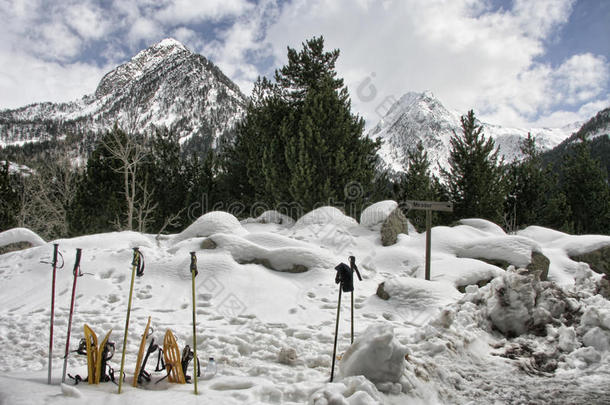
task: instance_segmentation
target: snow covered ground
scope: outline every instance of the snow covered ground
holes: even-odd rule
[[[364,212],[362,225],[333,208],[321,208],[294,222],[274,212],[241,223],[227,213],[208,213],[180,234],[156,239],[153,235],[125,232],[94,235],[45,243],[24,229],[0,233],[0,245],[26,240],[35,247],[0,255],[0,404],[207,404],[471,404],[610,403],[610,302],[596,294],[600,277],[585,264],[572,261],[568,256],[610,245],[610,236],[573,236],[534,226],[510,236],[493,224],[472,218],[454,227],[435,227],[432,232],[432,281],[423,281],[425,234],[400,235],[396,246],[381,246],[377,212],[389,212],[387,201],[375,212]],[[70,350],[76,350],[85,322],[100,336],[111,330],[118,349],[110,364],[118,373],[128,298],[133,247],[139,247],[146,261],[145,274],[135,282],[126,358],[127,381],[120,396],[115,385],[60,385],[76,248],[83,248],[81,268],[85,274],[78,279]],[[150,315],[156,341],[161,342],[167,327],[175,333],[180,348],[192,342],[191,278],[189,268],[191,250],[197,253],[199,274],[196,281],[198,355],[204,367],[211,356],[218,362],[218,373],[211,379],[199,381],[200,396],[193,395],[193,385],[154,384],[164,373],[153,373],[153,382],[140,388],[131,387],[139,340]],[[329,382],[338,294],[334,267],[354,254],[364,281],[355,280],[355,343],[350,346],[350,294],[343,293],[334,383]],[[52,243],[58,243],[66,264],[57,274],[53,369],[53,385],[47,385],[51,276]],[[534,251],[550,259],[548,283],[522,273]],[[87,375],[85,357],[71,352],[67,366],[70,374]],[[507,271],[487,262],[495,259],[514,264]],[[389,300],[375,295],[380,282]],[[157,359],[149,359],[146,370],[153,371]],[[467,285],[491,280],[486,286]]]

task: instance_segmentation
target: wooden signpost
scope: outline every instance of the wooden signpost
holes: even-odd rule
[[[407,200],[406,203],[408,209],[419,210],[426,210],[426,247],[425,270],[425,279],[430,281],[430,263],[431,241],[431,211],[436,211],[453,212],[453,204],[449,202],[420,201],[411,200]]]

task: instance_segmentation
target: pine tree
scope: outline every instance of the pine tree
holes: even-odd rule
[[[398,200],[402,207],[406,200],[432,201],[437,199],[437,193],[434,186],[434,180],[430,171],[430,163],[427,153],[424,148],[423,144],[420,140],[415,148],[408,151],[407,157],[408,159],[408,168],[406,173],[401,177],[398,192]],[[426,212],[413,210],[405,213],[415,227],[420,231],[426,228],[425,222]]]
[[[17,212],[18,202],[19,198],[12,181],[10,171],[10,164],[7,159],[0,167],[0,231],[6,230],[17,226],[17,220],[15,214]]]
[[[552,170],[551,166],[544,167],[540,150],[536,145],[536,139],[530,135],[520,143],[520,149],[525,158],[520,162],[512,165],[509,171],[509,196],[507,200],[507,217],[511,217],[517,227],[524,227],[530,225],[540,225],[566,231],[570,231],[570,210],[564,194],[559,190],[557,176]]]
[[[92,153],[88,160],[86,169],[79,179],[76,194],[67,214],[69,224],[68,228],[71,235],[79,235],[106,232],[112,230],[118,230],[126,209],[125,201],[122,195],[123,189],[123,178],[117,171],[120,165],[119,161],[115,159],[102,141]],[[105,134],[106,142],[111,142],[110,134]]]
[[[499,151],[492,138],[486,139],[482,132],[482,125],[477,125],[474,113],[471,109],[466,115],[461,117],[462,132],[461,136],[455,133],[450,140],[451,146],[449,161],[449,170],[442,169],[442,175],[446,181],[449,193],[454,204],[454,217],[459,218],[472,217],[483,218],[498,223],[502,222],[506,184],[503,160],[498,158]]]
[[[610,233],[610,188],[606,174],[602,169],[599,161],[592,158],[590,152],[590,144],[585,135],[581,135],[577,141],[573,154],[568,156],[564,169],[564,191],[572,211],[575,233],[599,233],[606,234]]]
[[[223,158],[224,184],[234,189],[233,197],[251,206],[256,202],[275,205],[297,202],[301,207],[301,211],[308,211],[320,204],[336,204],[341,205],[353,203],[344,191],[348,184],[359,183],[363,191],[356,198],[361,198],[370,191],[375,171],[375,159],[379,143],[363,136],[364,123],[361,118],[352,114],[348,93],[342,79],[338,78],[334,67],[340,51],[325,52],[323,37],[318,37],[305,42],[301,51],[288,48],[288,64],[275,72],[275,84],[266,79],[259,79],[255,86],[253,97],[242,125],[238,129],[236,139]]]

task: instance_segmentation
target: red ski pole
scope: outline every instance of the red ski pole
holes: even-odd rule
[[[74,276],[70,310],[67,336],[65,352],[63,368],[62,377],[62,383],[65,382],[66,377],[67,365],[69,350],[72,320],[75,302],[75,295],[76,289],[77,279],[80,275],[80,264],[82,249],[77,248],[75,263],[73,272]]]
[[[57,267],[58,255],[62,258],[62,265],[58,268],[63,268],[64,263],[63,260],[63,256],[58,251],[58,244],[54,244],[54,250],[52,264],[53,268],[52,279],[51,310],[50,321],[49,358],[48,365],[48,384],[51,384],[52,364],[53,337],[54,315],[55,297],[55,293],[56,271]]]

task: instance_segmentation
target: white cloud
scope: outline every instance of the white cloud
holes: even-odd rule
[[[131,45],[135,47],[139,46],[142,41],[147,43],[153,40],[158,39],[163,36],[163,28],[152,19],[141,17],[132,22],[127,37]]]
[[[316,35],[324,35],[327,49],[338,48],[342,51],[337,67],[349,88],[355,110],[364,114],[370,127],[380,118],[376,110],[385,111],[380,106],[391,96],[398,98],[407,91],[432,90],[447,106],[462,112],[472,108],[483,113],[484,118],[508,125],[526,125],[568,102],[587,102],[601,94],[593,89],[603,88],[607,79],[608,62],[596,56],[574,57],[557,68],[539,61],[544,55],[546,42],[569,17],[574,0],[514,1],[514,9],[493,11],[486,0],[454,0],[449,2],[440,0],[390,0],[382,2],[339,0],[331,2],[324,0],[295,0],[284,6],[278,19],[268,28],[265,40],[272,45],[278,66],[285,63],[286,45],[299,48],[304,40]],[[370,85],[377,93],[371,100]],[[359,95],[359,85],[365,91]]]
[[[77,4],[70,7],[66,10],[65,19],[66,23],[84,39],[98,39],[103,37],[109,31],[111,24],[106,17],[108,13],[105,12],[95,5],[87,4]]]
[[[35,102],[50,101],[71,101],[93,92],[104,73],[108,71],[108,67],[100,68],[82,63],[64,64],[53,62],[46,62],[34,57],[12,52],[0,52],[0,104],[0,108],[14,108]]]
[[[215,20],[226,17],[242,15],[253,8],[252,4],[245,0],[174,0],[167,2],[157,14],[156,17],[159,21],[176,24],[185,23],[189,23],[211,19]]]

